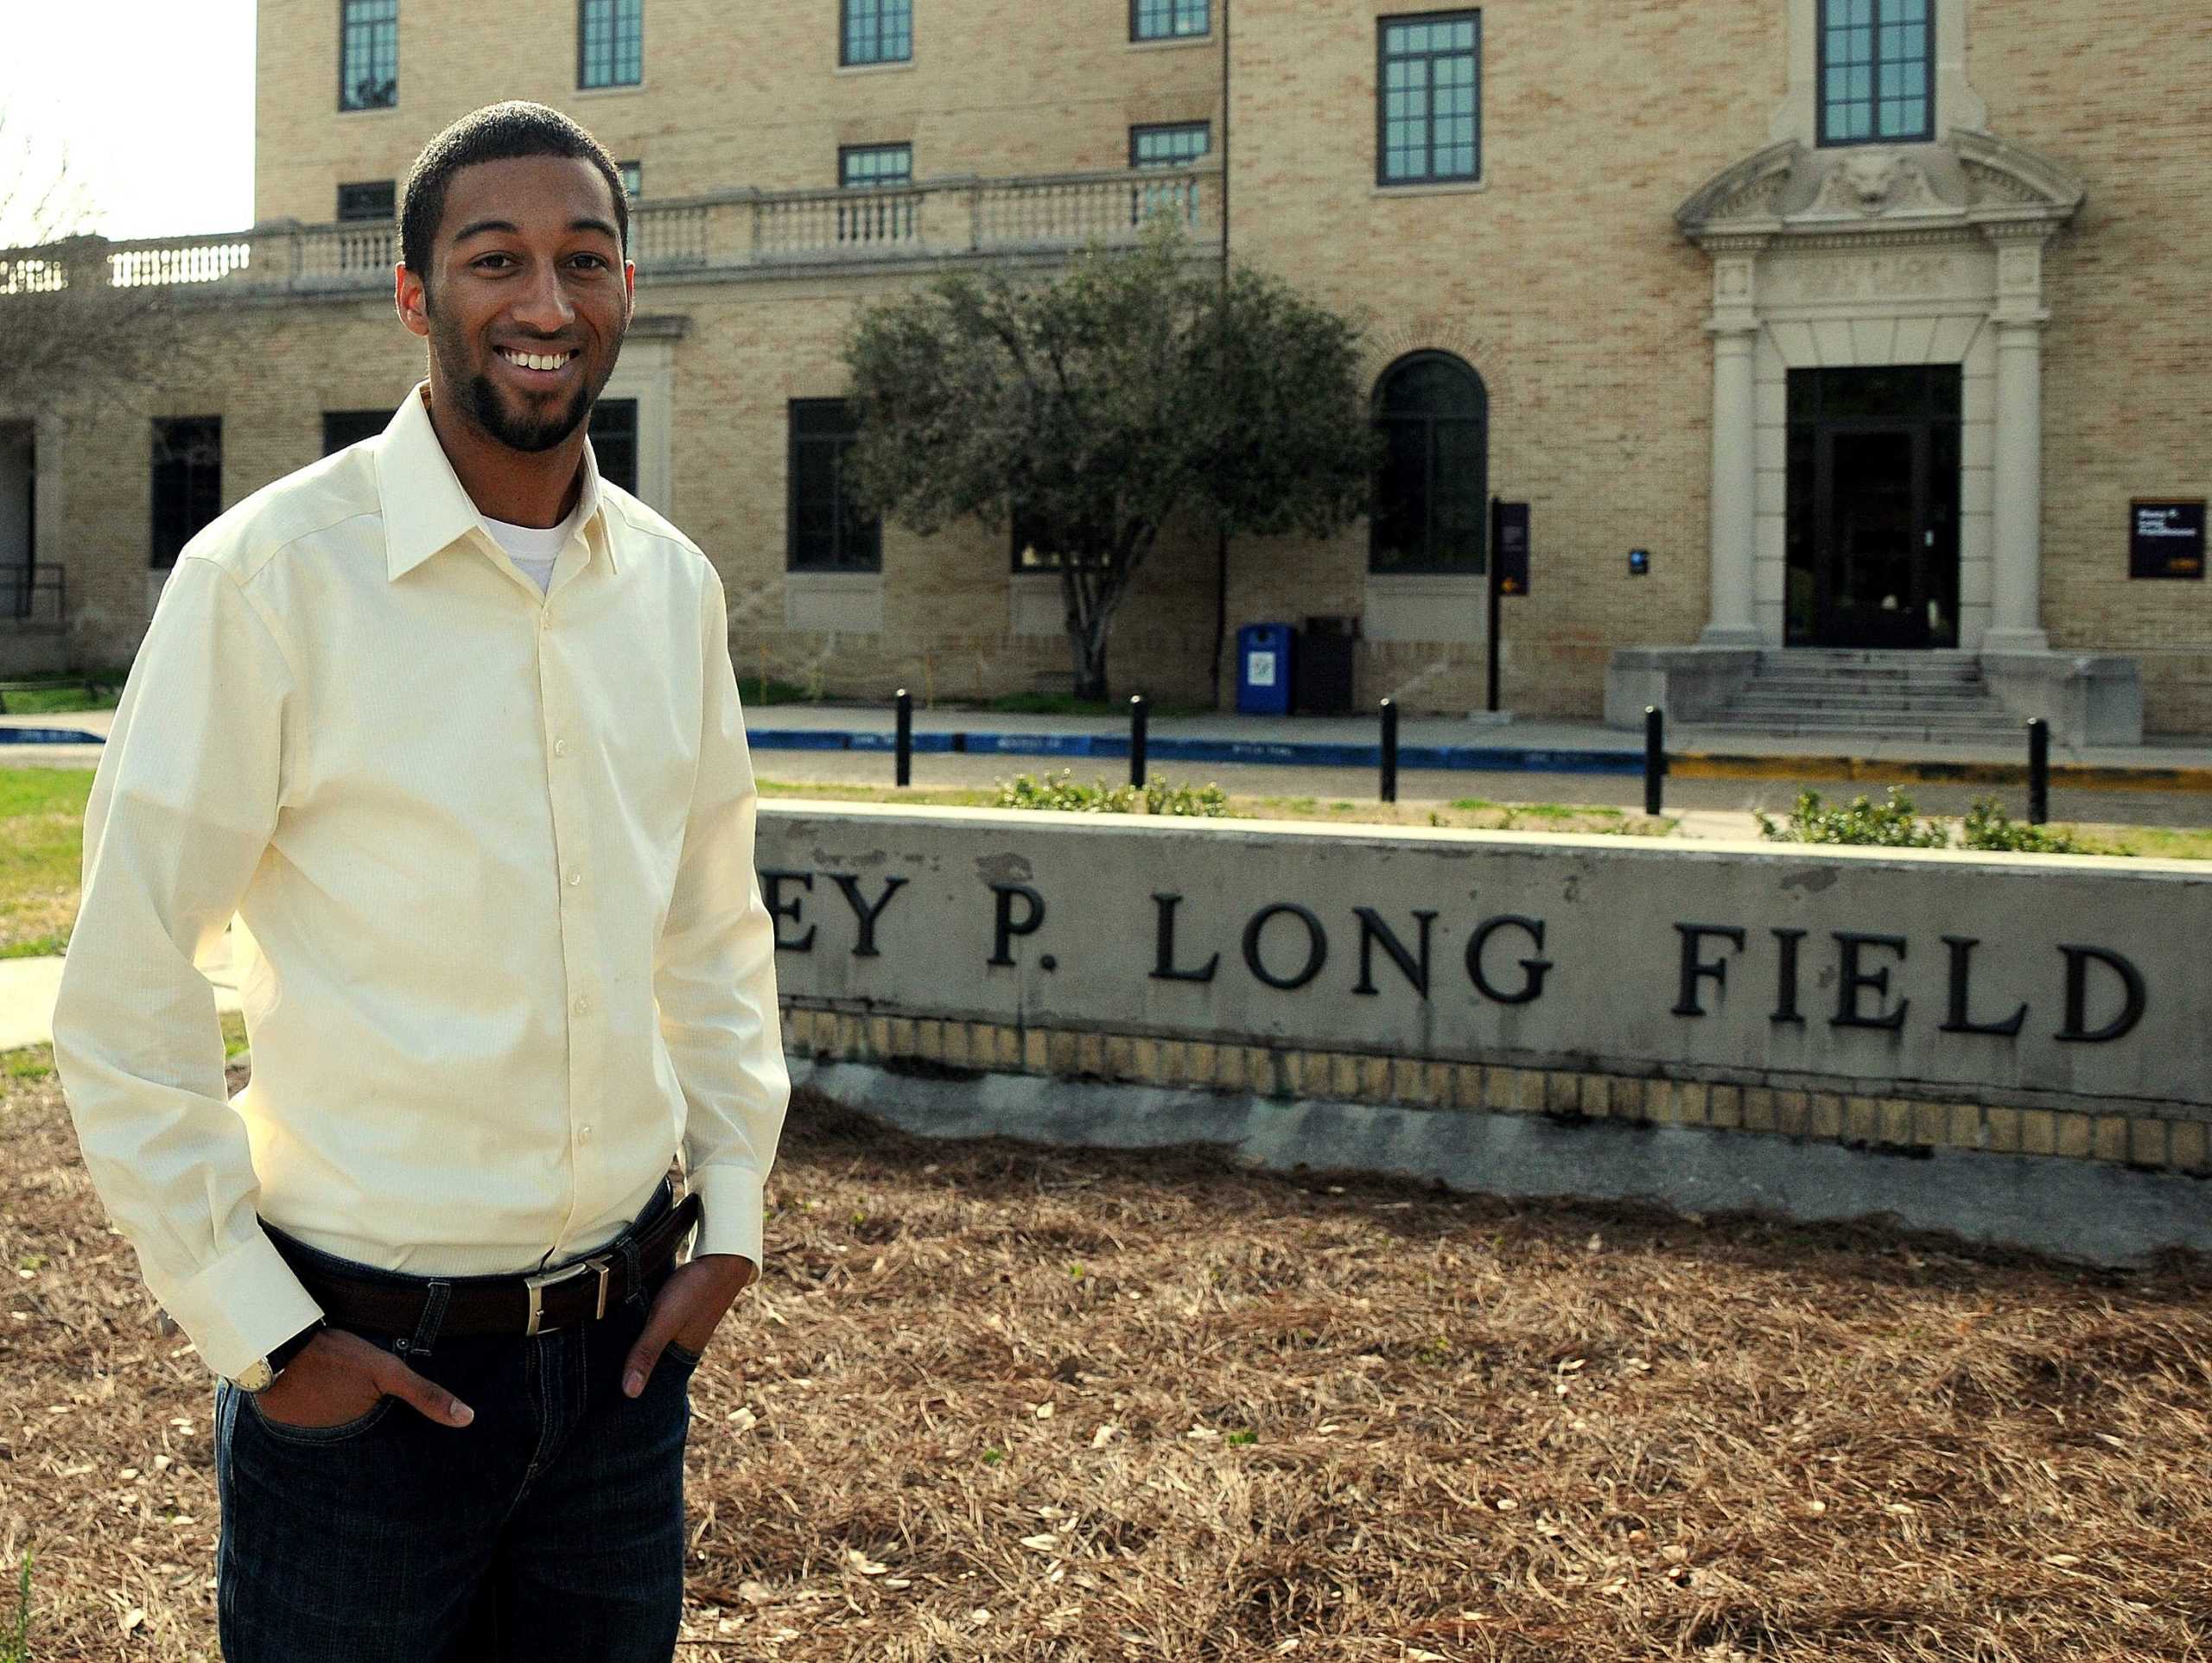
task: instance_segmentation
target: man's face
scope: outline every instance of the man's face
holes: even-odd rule
[[[429,339],[435,404],[509,449],[534,454],[557,447],[583,423],[615,365],[631,310],[635,271],[623,258],[609,187],[593,164],[582,159],[535,156],[475,164],[454,174],[432,248],[430,280],[403,269],[398,280],[398,308],[410,328]]]

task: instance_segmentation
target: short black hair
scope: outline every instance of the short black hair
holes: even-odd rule
[[[483,107],[459,118],[429,143],[411,166],[404,188],[400,221],[403,263],[427,282],[434,239],[442,218],[452,175],[466,167],[494,161],[542,156],[581,159],[592,163],[609,184],[621,247],[627,251],[628,203],[618,165],[607,149],[570,117],[548,106],[523,100],[510,100]]]

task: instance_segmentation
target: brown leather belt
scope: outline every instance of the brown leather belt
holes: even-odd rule
[[[437,1279],[448,1291],[448,1302],[437,1327],[440,1335],[526,1336],[602,1317],[620,1307],[632,1292],[628,1255],[621,1251],[618,1241],[575,1262],[537,1274]],[[287,1252],[283,1239],[271,1238],[333,1325],[404,1336],[418,1330],[430,1295],[431,1279],[407,1286],[344,1276]],[[635,1237],[639,1279],[648,1284],[670,1263],[701,1213],[699,1197],[688,1195]]]

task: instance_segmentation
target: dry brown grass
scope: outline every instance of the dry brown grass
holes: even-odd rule
[[[2197,1264],[2108,1275],[1890,1235],[1447,1196],[1401,1184],[1254,1177],[1204,1154],[1126,1155],[916,1142],[803,1095],[774,1180],[769,1273],[696,1376],[690,1473],[695,1550],[683,1660],[2176,1660],[2212,1657],[2212,1272]],[[38,1550],[33,1657],[180,1659],[211,1655],[213,1514],[207,1377],[176,1336],[164,1335],[85,1181],[52,1081],[10,1084],[0,1161],[10,1310],[0,1340],[12,1389],[0,1413],[0,1568]]]

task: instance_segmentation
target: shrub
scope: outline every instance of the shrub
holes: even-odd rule
[[[1948,832],[1938,822],[1916,821],[1910,800],[1891,786],[1878,806],[1862,795],[1843,808],[1828,808],[1818,792],[1802,792],[1788,820],[1778,823],[1762,813],[1756,816],[1763,839],[1810,843],[1932,848],[1949,847]]]
[[[2031,823],[2013,822],[1996,799],[1980,799],[1973,804],[1962,824],[1962,843],[1968,849],[2037,854],[2078,854],[2085,852],[2073,835]]]
[[[1102,780],[1088,785],[1073,781],[1071,770],[1063,769],[1057,774],[1047,773],[1041,778],[1024,773],[1001,784],[996,805],[1002,808],[1097,813],[1127,813],[1219,817],[1229,815],[1226,794],[1217,785],[1190,786],[1162,778],[1150,781],[1142,790],[1126,784],[1110,785]]]

